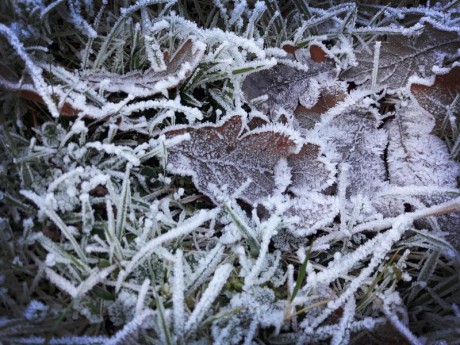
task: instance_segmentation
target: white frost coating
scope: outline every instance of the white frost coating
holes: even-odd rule
[[[108,338],[103,336],[74,336],[55,338],[57,337],[52,337],[51,339],[42,337],[32,336],[28,336],[30,337],[20,339],[16,338],[17,339],[16,344],[30,344],[37,345],[42,344],[57,345],[86,345],[103,344],[105,345]]]
[[[101,270],[97,268],[93,269],[88,278],[80,284],[76,291],[78,297],[79,296],[81,296],[85,294],[93,288],[94,286],[103,281],[117,268],[117,265],[112,265]],[[72,296],[72,297],[76,297],[77,296]]]
[[[171,15],[171,18],[180,30],[185,33],[194,32],[199,39],[205,43],[211,45],[216,44],[220,44],[227,41],[229,45],[233,47],[240,47],[251,53],[253,53],[260,59],[266,58],[265,50],[253,40],[241,37],[231,32],[221,30],[216,28],[208,29],[201,29],[196,24],[186,20],[185,19],[175,15]]]
[[[140,164],[140,160],[135,155],[132,148],[126,146],[110,144],[105,144],[98,142],[93,142],[86,144],[86,147],[95,149],[99,151],[104,151],[109,154],[113,154],[125,159],[129,162],[134,166],[138,166]]]
[[[184,331],[185,321],[185,306],[184,302],[185,292],[184,271],[183,264],[183,251],[180,249],[178,249],[176,255],[174,265],[173,294],[172,298],[173,302],[174,328],[174,333],[178,336],[182,335]]]
[[[341,262],[333,261],[326,270],[313,275],[310,273],[307,279],[307,284],[313,284],[310,286],[315,286],[329,283],[349,271],[352,267],[372,252],[372,258],[365,268],[361,270],[360,274],[352,280],[345,291],[337,298],[329,302],[326,309],[306,326],[314,329],[318,327],[322,322],[328,318],[331,313],[342,305],[361,287],[364,282],[374,271],[377,266],[383,261],[395,242],[399,240],[402,234],[408,229],[412,222],[410,216],[404,214],[398,217],[390,230],[382,234],[377,235],[374,239],[369,241],[350,254],[341,257]]]
[[[139,291],[138,296],[138,297],[135,309],[135,315],[139,317],[142,313],[144,309],[145,300],[151,283],[149,279],[145,279]]]
[[[257,283],[257,278],[266,259],[267,254],[269,250],[269,246],[272,236],[275,235],[278,226],[281,220],[280,217],[275,215],[275,216],[270,217],[267,221],[262,224],[261,231],[263,235],[258,258],[257,259],[250,272],[246,276],[244,282],[244,288],[246,291],[250,288]]]
[[[79,295],[77,289],[71,282],[55,272],[49,268],[45,268],[45,272],[47,277],[50,281],[52,283],[58,287],[58,288],[67,293],[72,297],[75,298]]]
[[[455,195],[459,193],[458,189],[448,188],[449,187],[429,186],[416,186],[410,185],[412,186],[406,186],[402,187],[394,186],[386,189],[380,192],[375,196],[379,197],[404,196],[427,195],[427,196],[431,195],[440,194],[440,195],[445,194],[450,194]]]
[[[371,86],[372,90],[376,91],[378,86],[377,84],[378,82],[377,76],[378,72],[380,55],[381,41],[377,41],[375,42],[374,53],[373,68],[372,73]]]
[[[345,235],[351,235],[347,228],[348,218],[346,207],[347,204],[346,191],[349,184],[348,179],[348,175],[350,170],[350,166],[346,163],[342,163],[340,166],[340,171],[338,185],[338,193],[339,197],[338,199],[340,207],[340,231]]]
[[[68,179],[77,175],[81,175],[84,171],[85,170],[81,167],[77,167],[77,168],[70,171],[64,174],[63,174],[59,177],[51,182],[48,187],[48,193],[51,193],[55,191],[61,183]]]
[[[292,173],[291,175],[291,170],[285,158],[281,158],[275,166],[274,169],[274,176],[276,189],[275,193],[281,193],[285,192],[287,188],[291,183]]]
[[[309,276],[307,279],[308,284],[315,286],[319,284],[327,284],[329,283],[350,271],[356,263],[367,258],[371,253],[375,256],[381,255],[384,256],[394,242],[398,240],[401,234],[405,231],[407,226],[412,223],[413,218],[405,214],[395,218],[392,229],[384,233],[379,234],[375,237],[359,247],[351,253],[343,256],[338,260],[333,260],[329,265],[327,270],[319,272],[313,276]]]
[[[352,296],[345,305],[343,311],[342,317],[339,323],[339,329],[334,333],[331,341],[331,345],[338,345],[345,344],[349,343],[350,337],[350,325],[353,320],[355,313],[356,306],[356,302],[354,296]]]
[[[43,73],[42,69],[35,64],[26,52],[24,47],[22,43],[13,31],[8,27],[1,23],[0,24],[0,33],[6,38],[17,53],[24,62],[29,73],[34,82],[35,87],[40,95],[47,106],[52,116],[56,118],[59,117],[59,112],[56,105],[52,99],[48,89],[48,85],[43,78],[42,73]]]
[[[30,302],[23,314],[24,318],[30,321],[38,321],[42,319],[47,313],[49,309],[49,307],[44,304],[40,301],[34,299],[34,300],[30,301]]]
[[[187,234],[193,231],[198,227],[207,221],[214,218],[218,214],[218,209],[211,210],[202,210],[194,216],[187,219],[188,220],[175,228],[155,238],[142,247],[127,264],[125,269],[121,271],[118,277],[117,282],[116,290],[119,291],[122,283],[125,279],[132,271],[135,268],[144,262],[153,252],[157,247],[166,242]]]
[[[68,1],[67,1],[69,9],[70,14],[69,19],[71,23],[73,23],[76,29],[80,30],[85,33],[85,35],[91,38],[97,38],[98,34],[82,16],[81,13],[81,5],[71,0],[70,0]]]
[[[71,230],[64,222],[55,211],[49,208],[47,204],[46,200],[40,197],[31,191],[21,190],[20,193],[32,201],[56,224],[63,234],[72,245],[79,258],[85,262],[87,260],[86,256],[84,252],[75,238]],[[89,269],[88,266],[85,265],[85,269]]]
[[[188,333],[194,332],[198,328],[200,323],[210,308],[212,304],[217,297],[228,278],[234,267],[230,264],[224,264],[216,269],[214,276],[210,282],[207,288],[204,292],[200,300],[196,305],[195,309],[190,316],[185,326],[184,331]]]
[[[401,303],[399,296],[396,300],[387,294],[383,299],[384,304],[383,309],[384,313],[390,321],[394,328],[399,332],[408,340],[411,345],[424,345],[425,343],[416,337],[408,328],[404,323],[400,321],[398,316],[396,313],[391,311],[390,304],[397,302]],[[393,293],[396,294],[396,292]]]
[[[192,292],[206,280],[215,270],[218,265],[221,261],[225,248],[222,244],[218,243],[205,257],[199,260],[198,266],[187,280],[186,285],[186,289],[188,293]]]
[[[232,11],[230,19],[228,23],[230,25],[232,25],[236,23],[240,18],[246,9],[247,5],[247,4],[246,0],[242,0],[238,3],[237,3]]]
[[[203,114],[196,108],[189,107],[184,105],[180,104],[179,100],[162,100],[158,101],[152,100],[145,101],[140,101],[128,106],[123,107],[120,112],[124,115],[129,115],[135,112],[142,111],[149,109],[166,109],[170,110],[172,109],[179,112],[183,112],[186,116],[189,122],[194,122],[195,120],[199,120],[203,118]]]
[[[106,345],[117,345],[125,343],[130,334],[135,334],[140,327],[142,327],[148,317],[152,317],[156,314],[151,310],[146,310],[137,316],[123,327],[123,329],[119,331],[112,337],[103,344]]]

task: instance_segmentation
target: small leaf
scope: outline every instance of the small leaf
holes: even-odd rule
[[[297,220],[289,224],[288,229],[293,235],[300,237],[305,237],[314,233],[320,229],[331,224],[336,216],[339,212],[338,198],[317,193],[306,193],[299,197],[293,198],[291,201],[291,207],[286,211],[286,216],[297,217]]]
[[[290,189],[291,191],[300,196],[312,191],[320,191],[329,186],[334,182],[335,169],[333,165],[325,158],[320,157],[321,149],[319,145],[307,143],[302,146],[300,153],[290,155],[288,159],[288,163],[291,168],[292,182]]]
[[[294,55],[290,54],[289,59],[293,60],[292,66],[289,62],[279,61],[277,65],[269,69],[251,74],[244,80],[242,88],[248,101],[264,96],[269,97],[260,106],[262,111],[268,114],[272,114],[281,109],[292,113],[299,103],[299,98],[307,91],[310,84],[314,78],[323,79],[330,79],[334,70],[332,66],[329,62],[316,62],[309,56],[310,54],[307,49],[290,49],[294,54],[297,61],[294,61]],[[295,63],[306,66],[308,66],[308,71],[299,68],[293,67]]]
[[[320,86],[319,91],[319,95],[316,103],[310,107],[299,104],[293,113],[300,126],[305,129],[312,129],[320,120],[322,115],[342,101],[347,97],[347,83],[335,81],[332,83]]]

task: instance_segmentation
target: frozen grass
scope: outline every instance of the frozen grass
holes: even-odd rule
[[[169,153],[190,138],[190,133],[165,137],[164,130],[171,126],[181,128],[207,121],[215,123],[229,114],[250,112],[241,85],[248,74],[273,67],[285,53],[278,49],[283,41],[301,47],[314,43],[326,49],[337,68],[345,69],[355,63],[354,47],[364,43],[373,54],[374,67],[369,74],[373,90],[351,92],[347,103],[381,104],[380,112],[394,117],[393,106],[401,107],[408,98],[402,89],[381,101],[377,64],[382,55],[379,42],[372,46],[378,34],[414,34],[424,21],[458,30],[458,0],[426,7],[416,1],[401,1],[398,7],[383,6],[377,0],[366,5],[328,1],[226,1],[222,0],[164,1],[7,0],[0,3],[0,95],[2,107],[0,121],[0,344],[295,344],[329,342],[333,344],[362,343],[458,344],[460,325],[460,262],[457,237],[447,237],[435,216],[460,212],[459,186],[412,186],[387,188],[374,197],[407,199],[417,210],[383,218],[368,217],[365,198],[346,199],[347,165],[337,166],[339,219],[308,232],[284,212],[292,206],[284,193],[289,180],[280,192],[261,201],[265,215],[236,200],[245,188],[229,195],[214,185],[214,203],[200,193],[188,177],[172,175],[168,167]],[[444,121],[442,138],[448,149],[450,164],[458,160],[459,135],[455,115]],[[425,206],[423,197],[438,198],[431,206]],[[334,111],[344,113],[340,103],[328,116],[334,121]]]

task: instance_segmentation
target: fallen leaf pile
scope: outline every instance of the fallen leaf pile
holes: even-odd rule
[[[363,221],[398,215],[408,210],[415,210],[447,200],[449,196],[435,197],[437,189],[456,188],[460,169],[454,153],[459,144],[458,136],[459,100],[459,67],[448,63],[460,46],[460,40],[457,32],[425,23],[423,27],[412,36],[400,34],[383,37],[377,53],[372,42],[368,47],[361,46],[356,54],[356,65],[338,74],[334,63],[323,50],[318,59],[318,49],[298,48],[286,44],[287,57],[268,70],[256,72],[245,77],[242,88],[249,106],[256,112],[263,113],[271,122],[259,120],[249,122],[248,116],[243,114],[229,115],[216,124],[206,123],[198,125],[168,128],[165,133],[168,138],[187,133],[189,137],[170,149],[168,169],[174,174],[191,176],[196,187],[216,204],[225,200],[222,196],[235,197],[255,206],[274,194],[283,194],[291,204],[285,214],[296,219],[289,228],[294,235],[303,236],[332,225],[339,213],[343,221],[352,218],[350,227]],[[435,220],[452,236],[460,227],[459,218],[442,216]],[[415,187],[431,188],[432,194],[425,194]],[[374,71],[377,71],[374,89],[370,88]],[[406,188],[400,194],[397,188]]]

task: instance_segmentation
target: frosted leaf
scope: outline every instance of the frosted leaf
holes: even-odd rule
[[[322,123],[319,128],[319,136],[327,142],[326,151],[334,163],[347,163],[350,167],[348,174],[348,182],[347,195],[371,195],[382,187],[385,176],[385,167],[382,155],[387,143],[387,136],[384,130],[378,129],[379,121],[376,114],[368,108],[364,108],[356,106],[349,108],[345,111]]]
[[[173,56],[166,63],[166,70],[157,72],[153,69],[149,69],[145,72],[139,71],[135,71],[122,75],[117,74],[104,71],[90,71],[82,77],[93,87],[112,93],[121,92],[141,97],[146,97],[158,93],[163,92],[167,89],[175,87],[191,74],[203,57],[206,46],[200,42],[188,39],[178,48]]]
[[[434,135],[430,134],[434,126],[434,118],[422,109],[413,104],[406,107],[402,107],[397,110],[395,118],[389,125],[388,167],[390,183],[399,186],[435,186],[457,188],[457,178],[460,174],[460,165],[451,159],[444,142]],[[458,233],[460,226],[460,217],[456,214],[440,216],[436,220],[440,228],[447,232],[451,242],[459,248],[460,244]],[[421,196],[414,200],[408,199],[409,203],[417,208],[424,205],[430,206],[441,203],[449,199],[448,195],[440,196],[430,195],[432,196]],[[424,223],[424,227],[429,225]]]
[[[296,149],[296,142],[288,135],[268,127],[264,130],[260,130],[241,135],[243,130],[243,116],[235,115],[216,125],[206,125],[176,130],[167,131],[165,135],[169,137],[186,133],[190,134],[191,139],[171,148],[168,157],[168,167],[171,172],[184,175],[192,175],[195,187],[215,201],[214,195],[210,189],[210,183],[221,188],[226,186],[228,195],[232,194],[250,178],[251,182],[240,198],[251,204],[257,200],[272,193],[275,187],[274,178],[274,168],[280,158],[287,156]]]
[[[309,143],[305,143],[302,147],[299,153],[290,155],[288,159],[288,163],[291,168],[291,176],[292,183],[290,187],[291,191],[300,196],[311,191],[319,191],[331,185],[334,181],[335,170],[333,165],[326,158],[320,157],[321,151],[321,146]]]
[[[266,100],[260,104],[260,108],[264,113],[272,114],[281,109],[286,111],[292,113],[299,103],[299,99],[309,88],[314,79],[320,81],[330,79],[334,70],[332,66],[329,62],[316,62],[305,54],[308,50],[304,49],[300,49],[295,52],[297,58],[302,60],[286,60],[280,61],[272,68],[251,74],[244,80],[242,88],[248,101],[264,96],[268,96]],[[299,51],[304,52],[302,55]],[[307,66],[308,70],[304,67]]]
[[[409,37],[402,34],[389,36],[387,42],[381,42],[380,55],[378,70],[377,83],[381,86],[385,86],[393,90],[405,86],[411,76],[417,75],[423,77],[432,75],[432,68],[436,65],[441,65],[446,55],[455,54],[460,47],[460,39],[457,31],[448,31],[439,29],[434,27],[430,24],[426,23],[422,33],[416,37]],[[356,56],[358,65],[346,71],[341,75],[344,79],[367,86],[371,85],[371,79],[374,63],[374,45],[368,48],[362,47],[357,51]]]
[[[399,108],[394,119],[388,127],[389,135],[388,160],[389,178],[391,184],[399,186],[406,186],[411,185],[426,186],[457,187],[456,179],[460,173],[459,165],[450,159],[450,156],[443,141],[435,136],[430,134],[434,126],[434,120],[431,115],[412,104],[407,107],[403,107]]]
[[[306,193],[305,195],[292,199],[292,205],[286,213],[286,216],[297,217],[297,220],[289,225],[288,230],[294,235],[302,237],[310,235],[314,233],[318,230],[332,223],[335,217],[339,212],[338,198],[317,193]]]
[[[450,70],[447,74],[439,75],[431,82],[423,83],[414,83],[410,85],[410,90],[420,106],[421,106],[436,118],[436,129],[440,129],[440,128],[445,117],[450,113],[456,117],[459,122],[460,120],[460,101],[453,102],[460,96],[460,67],[457,66]]]

